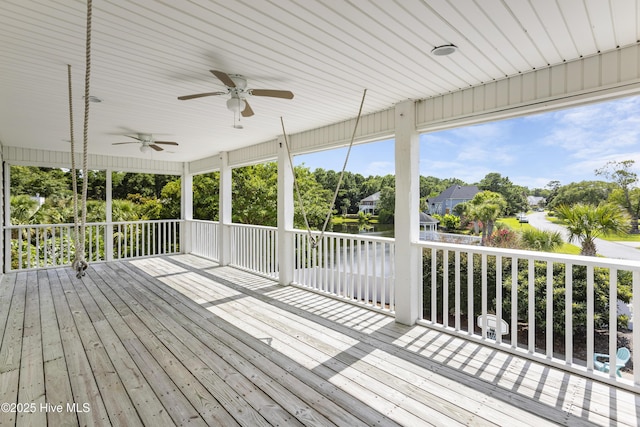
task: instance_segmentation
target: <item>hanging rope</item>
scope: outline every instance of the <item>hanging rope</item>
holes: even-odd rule
[[[354,143],[358,125],[362,114],[363,105],[365,100],[367,90],[365,88],[362,98],[355,124],[345,159],[330,206],[327,213],[320,235],[316,237],[313,236],[312,232],[304,206],[300,190],[297,181],[287,134],[284,127],[284,122],[281,116],[281,121],[285,146],[287,151],[289,162],[293,176],[294,187],[301,210],[311,245],[315,249],[323,238],[333,210],[339,192],[350,155],[351,150]]]
[[[87,207],[88,179],[88,129],[90,98],[91,39],[92,4],[92,0],[87,0],[86,44],[85,47],[85,61],[86,65],[85,74],[84,109],[83,134],[83,162],[82,167],[83,175],[82,196],[80,208],[81,212],[81,218],[78,222],[78,199],[75,158],[75,147],[73,135],[73,118],[71,80],[71,65],[68,66],[69,82],[69,94],[71,145],[71,160],[73,172],[74,212],[75,250],[74,260],[72,266],[76,272],[76,277],[81,278],[85,274],[88,264],[85,258],[85,246]]]
[[[75,162],[75,145],[74,132],[72,84],[71,69],[71,65],[68,63],[68,86],[69,108],[70,134],[71,160],[72,185],[73,191],[73,201],[74,223],[74,245],[75,251],[74,260],[72,265],[75,270],[77,266],[76,262],[79,245],[79,237],[80,233],[79,229],[78,206],[77,177],[77,170]]]

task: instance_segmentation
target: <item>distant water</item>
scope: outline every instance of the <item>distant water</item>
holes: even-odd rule
[[[351,223],[347,223],[345,224],[337,224],[333,225],[332,232],[349,234],[370,235],[370,236],[387,237],[394,238],[394,228],[393,224],[371,224],[364,226],[360,226],[359,224]]]

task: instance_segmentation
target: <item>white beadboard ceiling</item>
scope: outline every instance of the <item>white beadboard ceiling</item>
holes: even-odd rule
[[[282,133],[280,117],[291,134],[354,118],[364,89],[368,90],[363,113],[385,110],[404,100],[426,98],[637,43],[640,38],[640,3],[636,0],[191,0],[93,0],[91,94],[104,102],[90,105],[89,151],[94,154],[152,158],[159,160],[190,161],[269,140]],[[67,64],[72,64],[75,141],[82,142],[85,53],[86,1],[75,0],[1,0],[0,7],[0,139],[1,145],[62,151],[69,150],[69,121]],[[256,97],[248,99],[256,115],[240,120],[245,129],[233,129],[234,114],[226,108],[226,95],[179,101],[177,96],[226,90],[209,69],[245,75],[251,88],[291,90],[296,96],[291,100]],[[179,147],[142,155],[136,144],[111,146],[138,132],[155,134],[157,139],[180,142]],[[448,58],[429,54],[434,46],[453,43],[460,49]]]

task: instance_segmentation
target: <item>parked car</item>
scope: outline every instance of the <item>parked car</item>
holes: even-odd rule
[[[517,217],[519,222],[522,223],[527,223],[529,222],[528,218],[525,213],[519,213]]]

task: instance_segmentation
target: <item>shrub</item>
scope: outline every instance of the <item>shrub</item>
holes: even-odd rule
[[[478,315],[481,308],[482,259],[481,254],[473,254],[472,265],[473,271],[468,271],[468,253],[460,253],[460,308],[463,315],[468,314],[468,275],[473,274],[472,294],[474,315]],[[583,266],[572,266],[573,334],[583,334],[586,330],[587,319],[586,312],[587,267]],[[431,271],[432,250],[426,248],[423,252],[423,297],[425,318],[431,318],[431,285],[432,275],[436,274],[436,295],[438,311],[441,315],[443,304],[442,294],[443,278],[443,251],[437,251],[437,264],[436,271]],[[566,268],[565,264],[553,263],[553,325],[554,335],[565,336],[565,286]],[[594,323],[597,328],[608,327],[609,299],[609,270],[595,267],[594,272]],[[537,329],[546,329],[546,307],[547,295],[546,274],[547,264],[543,261],[538,261],[534,263],[535,320]],[[519,321],[527,323],[528,319],[528,287],[529,266],[527,260],[518,260],[517,285],[518,289],[517,312]],[[510,318],[511,309],[512,263],[510,258],[505,258],[502,265],[503,318]],[[487,292],[487,311],[495,313],[496,303],[496,256],[487,256],[486,274]],[[448,286],[449,298],[447,312],[451,315],[455,309],[455,260],[453,251],[448,251]],[[618,298],[624,302],[630,302],[632,277],[630,271],[618,271],[617,281]],[[618,325],[625,325],[626,319],[621,315],[618,320]]]
[[[521,240],[523,248],[540,251],[553,251],[563,245],[564,239],[560,233],[546,230],[541,230],[533,228],[523,229],[521,236]]]

